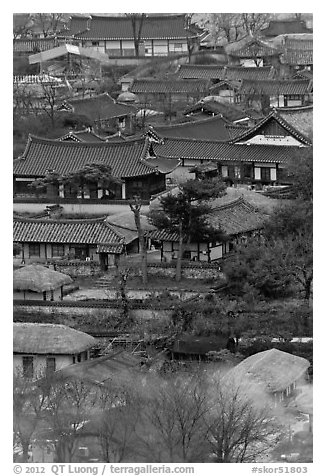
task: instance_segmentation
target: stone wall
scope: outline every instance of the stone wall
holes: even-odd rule
[[[199,264],[191,263],[192,264],[187,263],[182,265],[182,277],[189,279],[211,279],[224,281],[226,276],[220,271],[220,266],[204,263],[197,263]],[[161,263],[157,264],[148,264],[148,275],[156,276],[161,277],[169,277],[174,278],[176,273],[176,264],[167,263]],[[141,267],[131,269],[132,274],[137,276],[141,276]]]

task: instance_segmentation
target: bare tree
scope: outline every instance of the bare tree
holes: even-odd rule
[[[177,462],[204,461],[206,443],[205,438],[207,430],[204,417],[207,411],[207,401],[203,383],[198,377],[192,378],[185,375],[177,378],[172,378],[160,383],[154,382],[148,393],[148,400],[142,405],[144,409],[142,413],[143,425],[146,430],[146,434],[142,433],[139,437],[142,443],[143,449],[147,455],[150,454],[154,461]]]
[[[56,34],[62,26],[62,23],[67,19],[68,15],[63,13],[37,13],[32,16],[34,25],[40,28],[45,38]]]
[[[86,423],[90,420],[92,409],[96,401],[96,396],[92,387],[81,381],[72,379],[68,381],[58,376],[51,386],[47,400],[47,406],[45,419],[50,428],[50,435],[55,443],[55,447],[57,462],[71,462],[79,443],[80,439],[83,435]]]
[[[130,19],[132,28],[134,45],[135,49],[135,54],[138,59],[139,56],[139,52],[140,54],[139,48],[141,41],[142,37],[142,33],[144,21],[146,17],[146,13],[127,13],[126,16]]]
[[[242,385],[230,379],[222,378],[217,381],[216,385],[212,387],[211,399],[212,405],[207,419],[208,439],[214,461],[218,463],[241,463],[257,461],[273,444],[280,434],[279,429],[268,405],[267,396],[262,393],[256,392],[256,401],[247,393],[248,385]]]
[[[14,14],[13,17],[13,38],[14,40],[18,38],[24,38],[28,37],[31,33],[32,18],[31,14],[26,14],[22,13],[24,14]]]
[[[141,217],[140,213],[142,205],[140,196],[135,196],[129,203],[130,208],[134,215],[135,224],[137,229],[138,234],[139,246],[139,252],[141,257],[142,273],[142,281],[144,285],[147,285],[148,280],[147,273],[147,256],[146,241],[141,223]]]
[[[241,16],[243,23],[243,27],[246,33],[254,35],[255,34],[268,24],[269,20],[271,19],[271,15],[267,13],[242,13]]]
[[[46,403],[46,394],[41,392],[33,380],[25,378],[23,375],[22,369],[18,369],[14,374],[13,379],[13,411],[14,441],[14,447],[21,447],[22,451],[22,462],[28,462],[28,454],[33,435],[34,435],[40,422],[40,419]]]
[[[139,418],[139,412],[137,396],[126,389],[123,385],[119,386],[109,385],[111,386],[99,389],[98,402],[99,413],[94,419],[95,433],[100,445],[103,461],[117,463],[122,462],[127,455],[132,453],[136,435],[135,431]]]

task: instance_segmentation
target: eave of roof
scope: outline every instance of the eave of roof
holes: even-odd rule
[[[81,220],[63,219],[35,219],[19,217],[15,216],[13,222],[14,227],[13,236],[13,241],[18,242],[60,243],[91,244],[95,245],[102,244],[107,244],[116,248],[118,253],[121,247],[124,243],[124,237],[115,230],[105,221],[105,217],[97,219],[85,219]]]
[[[281,117],[275,109],[269,113],[269,115],[264,118],[254,126],[248,130],[246,130],[241,134],[231,141],[235,144],[250,138],[254,135],[265,125],[272,120],[274,120],[291,135],[297,139],[297,140],[306,145],[312,145],[311,140],[296,129],[288,123],[285,119]]]
[[[281,163],[287,163],[288,159],[294,155],[299,148],[294,146],[283,146],[261,145],[253,144],[249,145],[243,144],[234,144],[218,141],[197,140],[180,138],[166,138],[160,143],[153,142],[152,146],[155,154],[161,157],[170,158],[188,159],[224,161],[229,162],[244,162]]]
[[[79,170],[87,164],[93,163],[104,164],[112,167],[112,175],[116,177],[123,178],[153,174],[152,168],[148,166],[144,160],[146,158],[149,145],[148,139],[143,138],[125,141],[95,142],[82,142],[62,141],[46,139],[30,135],[28,139],[24,153],[19,158],[14,160],[14,174],[17,176],[45,176],[48,170],[54,170],[60,174],[65,174]]]

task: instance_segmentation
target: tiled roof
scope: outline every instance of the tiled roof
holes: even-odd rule
[[[275,75],[275,71],[272,66],[256,67],[233,66],[229,65],[225,66],[217,65],[181,65],[178,72],[179,77],[183,79],[199,79],[212,80],[216,79],[221,80],[231,80],[254,79],[272,79]]]
[[[308,70],[304,69],[301,70],[297,71],[293,74],[293,75],[291,79],[302,79],[313,80],[313,71]]]
[[[280,58],[282,63],[292,65],[312,65],[313,63],[313,51],[311,50],[286,49],[284,54],[282,54]]]
[[[260,39],[250,36],[249,36],[237,42],[231,43],[225,46],[225,52],[230,56],[241,58],[261,58],[269,56],[274,56],[280,54],[280,50],[269,43],[265,42]]]
[[[214,229],[222,229],[226,235],[235,235],[261,229],[267,217],[266,215],[258,211],[250,204],[241,197],[227,204],[214,208],[207,216],[207,221]],[[158,241],[178,241],[178,233],[169,233],[163,230],[155,230],[147,233],[151,238]]]
[[[202,79],[206,80],[219,79],[223,79],[225,74],[225,65],[201,65],[185,64],[180,66],[178,72],[178,76],[182,79]]]
[[[93,347],[96,343],[95,338],[83,332],[76,330],[64,325],[55,324],[33,323],[13,323],[13,353],[36,354],[74,354],[79,353]]]
[[[307,80],[243,80],[240,90],[240,93],[245,94],[251,93],[254,91],[262,93],[268,95],[272,96],[283,95],[291,95],[295,94],[300,95],[304,95],[312,91],[312,85],[311,81]]]
[[[231,141],[242,135],[242,134],[250,129],[248,125],[236,124],[231,124],[226,126],[229,136],[229,138]]]
[[[275,163],[286,163],[288,159],[294,156],[298,149],[296,146],[288,146],[258,145],[254,144],[248,145],[243,145],[231,144],[223,142],[173,138],[164,138],[164,142],[160,144],[153,143],[153,149],[155,154],[162,157],[173,158],[207,160],[238,162],[252,162]]]
[[[283,118],[286,122],[306,136],[310,136],[312,134],[313,126],[313,106],[304,106],[306,107],[285,108],[281,108],[277,109],[278,115]]]
[[[272,66],[254,67],[232,66],[227,66],[225,73],[225,80],[263,80],[272,79],[275,75],[275,71]]]
[[[147,175],[153,173],[153,168],[146,164],[145,158],[148,146],[148,142],[143,138],[131,141],[115,142],[80,142],[60,141],[40,138],[33,136],[29,136],[25,150],[22,156],[14,161],[14,174],[26,176],[45,176],[48,170],[54,170],[60,174],[67,174],[81,169],[87,164],[93,163],[104,164],[112,168],[112,175],[119,178]]]
[[[297,38],[293,38],[290,36],[286,36],[284,39],[284,45],[285,49],[290,49],[299,50],[304,51],[302,50],[308,51],[306,50],[312,51],[313,49],[313,38],[307,38],[305,37],[301,39]]]
[[[220,228],[228,235],[235,235],[252,231],[262,228],[267,216],[258,211],[241,197],[233,202],[232,202],[214,209],[208,216],[208,221],[210,225],[217,229]]]
[[[70,131],[56,140],[65,141],[86,142],[102,142],[106,140],[93,132],[88,130],[83,130],[81,131]]]
[[[304,136],[304,135],[290,124],[274,109],[270,114],[263,119],[254,126],[248,129],[244,130],[242,134],[237,136],[232,143],[245,141],[251,138],[255,135],[259,133],[268,123],[272,122],[276,122],[289,134],[302,143],[306,145],[311,145],[311,142],[309,138]]]
[[[135,116],[137,110],[134,106],[118,103],[107,93],[104,93],[97,96],[80,99],[73,99],[65,101],[65,105],[75,113],[79,115],[85,115],[94,122],[117,117],[123,117],[131,114]]]
[[[89,25],[89,29],[80,34],[75,34],[75,38],[79,39],[110,40],[122,39],[129,40],[133,40],[134,36],[133,32],[131,19],[124,16],[120,17],[98,16],[92,15]],[[185,29],[185,15],[180,15],[166,16],[147,16],[144,21],[141,34],[142,40],[151,39],[183,39],[195,33],[188,33]]]
[[[182,80],[148,79],[135,79],[130,89],[131,93],[138,94],[140,93],[145,94],[155,94],[159,93],[164,94],[179,94],[177,93],[186,94],[196,94],[200,93],[203,94],[208,91],[208,82],[203,80]]]
[[[228,103],[212,100],[208,101],[200,101],[196,104],[187,108],[184,112],[185,115],[201,112],[205,112],[211,114],[220,114],[226,119],[231,122],[232,122],[249,117],[245,110],[238,106]]]
[[[296,20],[271,20],[268,27],[261,30],[262,35],[269,37],[272,36],[276,36],[284,34],[301,33],[311,33],[312,31],[311,29],[306,27],[306,23],[304,21]]]
[[[124,241],[123,237],[111,228],[104,218],[96,219],[75,220],[67,219],[63,220],[43,219],[35,219],[18,217],[14,217],[13,241],[18,242],[58,243],[77,244],[109,244],[113,246],[118,250],[121,249]]]
[[[178,124],[159,126],[160,125],[155,126],[155,131],[159,136],[172,138],[176,137],[185,138],[215,140],[224,141],[229,140],[229,134],[226,127],[229,123],[228,121],[219,115],[199,120]]]

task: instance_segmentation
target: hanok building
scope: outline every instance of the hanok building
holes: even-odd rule
[[[312,94],[313,88],[312,81],[306,80],[261,80],[253,79],[251,80],[243,80],[236,93],[236,102],[240,102],[248,107],[253,107],[262,109],[270,107],[291,107],[308,105],[312,103]]]
[[[300,34],[294,38],[289,35],[284,38],[283,43],[283,52],[280,57],[281,69],[281,74],[284,76],[290,77],[292,74],[301,70],[308,71],[313,71],[313,42],[312,35],[304,35],[303,34],[304,38],[300,38]]]
[[[196,242],[184,244],[184,249],[183,258],[195,261],[213,262],[223,257],[233,249],[234,243],[262,229],[266,215],[257,210],[241,197],[232,202],[213,208],[207,216],[207,223],[217,230],[222,230],[227,238],[224,242]],[[161,260],[169,262],[177,257],[179,246],[179,237],[178,233],[169,233],[165,231],[156,230],[147,233],[152,240],[160,243],[161,255]]]
[[[266,38],[272,39],[280,35],[295,34],[312,33],[312,29],[307,27],[305,21],[296,19],[285,19],[281,20],[271,20],[268,26],[260,31],[261,35]]]
[[[269,66],[271,65],[276,66],[278,63],[280,53],[280,49],[268,42],[250,35],[243,39],[225,46],[225,51],[228,56],[230,64],[239,65],[246,67],[256,67]]]
[[[207,95],[209,88],[209,82],[205,80],[191,80],[169,79],[135,79],[132,84],[129,91],[137,95],[141,104],[145,105],[154,104],[158,104],[166,107],[177,101],[184,101],[187,103],[194,103],[203,97]]]
[[[197,65],[188,64],[179,66],[178,77],[185,80],[196,79],[207,80],[214,84],[224,80],[235,80],[239,81],[245,79],[272,79],[277,74],[275,70],[271,65],[257,68],[241,66],[242,65]]]
[[[152,137],[150,151],[155,157],[165,159],[180,159],[180,165],[167,177],[180,183],[194,177],[192,169],[196,166],[210,162],[216,164],[218,172],[229,185],[240,183],[253,185],[258,188],[264,185],[289,184],[286,170],[288,161],[294,158],[303,146],[309,146],[310,140],[295,130],[283,120],[277,120],[272,114],[267,120],[262,120],[259,127],[255,126],[251,133],[252,128],[238,128],[233,139],[228,142],[198,139],[170,137]]]
[[[13,275],[13,299],[34,300],[48,300],[55,301],[63,299],[64,287],[73,283],[73,281],[70,276],[41,265],[31,264],[14,270]]]
[[[116,101],[107,93],[88,98],[74,99],[67,100],[57,109],[60,111],[70,112],[78,115],[85,116],[92,122],[94,126],[104,131],[122,131],[131,134],[134,130],[135,117],[138,110],[132,105],[123,104]]]
[[[187,107],[183,113],[185,116],[192,117],[197,119],[212,116],[217,116],[221,115],[225,119],[230,122],[234,124],[245,124],[253,119],[249,111],[246,110],[237,105],[233,104],[227,103],[217,100],[208,97],[208,98],[204,100],[200,100],[199,102],[192,106]]]
[[[32,201],[48,203],[67,203],[93,200],[95,204],[100,199],[127,200],[138,194],[143,200],[148,200],[150,196],[165,190],[165,178],[166,174],[179,164],[177,159],[174,163],[161,160],[147,160],[149,140],[145,138],[125,141],[92,142],[59,141],[29,136],[24,154],[14,161],[14,201]],[[90,184],[82,191],[78,191],[69,185],[49,185],[46,190],[39,193],[29,186],[35,179],[44,177],[51,171],[61,176],[79,171],[88,164],[99,164],[111,167],[111,174],[122,183],[113,183],[109,190],[100,189],[97,184]]]
[[[90,260],[99,263],[103,270],[117,263],[122,252],[127,252],[128,246],[138,237],[135,232],[132,237],[116,230],[106,221],[106,217],[94,219],[72,219],[30,218],[14,216],[13,242],[22,245],[19,257],[24,263],[43,262],[66,259],[71,260]]]
[[[311,363],[306,359],[274,348],[250,356],[234,367],[226,374],[224,378],[247,386],[255,384],[261,387],[266,393],[271,395],[275,403],[281,402],[292,395],[300,381],[304,380],[305,376]]]
[[[13,323],[13,367],[15,372],[20,373],[26,378],[41,378],[45,372],[54,372],[67,366],[78,362],[82,362],[89,359],[90,355],[90,349],[95,346],[96,341],[92,336],[64,325],[52,324],[28,323]]]
[[[73,39],[83,46],[96,48],[97,50],[107,54],[111,57],[134,57],[136,53],[134,41],[135,35],[133,28],[133,20],[135,20],[135,25],[136,33],[141,27],[141,39],[139,49],[140,56],[150,57],[155,56],[166,56],[187,53],[189,41],[195,44],[199,43],[199,29],[187,24],[186,18],[185,14],[167,15],[152,14],[154,15],[146,15],[142,20],[141,15],[134,19],[129,18],[125,15],[119,16],[102,16],[94,15],[81,17],[79,16],[72,16],[67,30],[61,32],[62,37]]]

